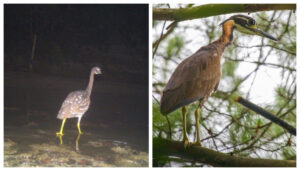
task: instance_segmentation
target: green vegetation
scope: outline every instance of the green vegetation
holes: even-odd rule
[[[250,16],[256,19],[259,28],[270,33],[280,41],[276,42],[258,37],[248,36],[235,32],[233,41],[223,55],[222,64],[222,77],[218,89],[209,99],[201,110],[200,127],[201,140],[203,146],[212,150],[237,156],[284,160],[296,160],[296,137],[291,135],[284,129],[234,101],[237,96],[242,96],[275,115],[296,128],[296,15],[292,10],[275,11],[251,13]],[[182,141],[182,119],[181,108],[166,116],[162,115],[159,111],[159,105],[160,95],[171,74],[180,62],[194,53],[197,49],[217,39],[222,31],[218,24],[232,15],[221,15],[213,17],[203,18],[186,22],[179,22],[172,32],[158,43],[153,58],[153,137],[175,141]],[[154,19],[158,19],[153,26],[155,31],[153,36],[155,41],[160,38],[163,21],[158,20],[168,19],[177,17],[176,11],[182,11],[186,14],[192,13],[199,7],[185,8],[182,4],[180,9],[171,8],[163,10],[159,8],[170,8],[161,4],[159,7],[154,6]],[[155,160],[153,162],[154,166],[203,166],[203,164],[192,159],[180,158],[175,158],[171,156],[160,156],[154,151]],[[196,136],[194,114],[196,104],[188,106],[187,125],[187,133],[191,142],[195,141]],[[182,20],[197,18],[195,13],[195,17],[182,16]],[[159,12],[169,11],[168,16]]]

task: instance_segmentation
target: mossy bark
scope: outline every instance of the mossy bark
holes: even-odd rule
[[[296,8],[296,4],[206,4],[208,5],[204,5],[193,7],[188,8],[172,9],[153,9],[153,19],[156,20],[172,20],[179,21],[195,19],[202,18],[219,15],[223,14],[247,12],[248,13],[260,11],[281,10],[295,10]]]
[[[296,167],[296,161],[288,160],[279,160],[265,159],[249,158],[237,156],[226,154],[206,148],[195,145],[191,145],[185,150],[182,142],[168,140],[160,138],[153,138],[153,158],[159,160],[160,158],[165,160],[167,156],[174,156],[179,157],[185,160],[194,161],[202,163],[211,165],[217,167]]]

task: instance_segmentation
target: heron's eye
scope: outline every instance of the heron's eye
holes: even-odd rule
[[[255,25],[255,20],[251,19],[249,21],[248,19],[248,23],[250,26]]]

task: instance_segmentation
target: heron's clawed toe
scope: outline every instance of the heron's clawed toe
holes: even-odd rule
[[[184,149],[189,149],[187,148],[191,145],[190,144],[188,140],[189,139],[184,139],[183,141]]]
[[[192,144],[198,146],[202,147],[201,142],[199,141],[196,142]]]

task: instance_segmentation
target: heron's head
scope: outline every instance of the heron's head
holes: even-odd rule
[[[96,74],[102,74],[100,67],[93,67],[92,70],[93,73]]]
[[[252,35],[257,35],[263,37],[265,37],[276,41],[278,40],[269,34],[258,29],[256,23],[256,21],[252,18],[248,16],[242,15],[234,15],[229,18],[220,24],[226,27],[227,25],[231,27],[232,29],[234,28],[240,32],[245,34]]]

